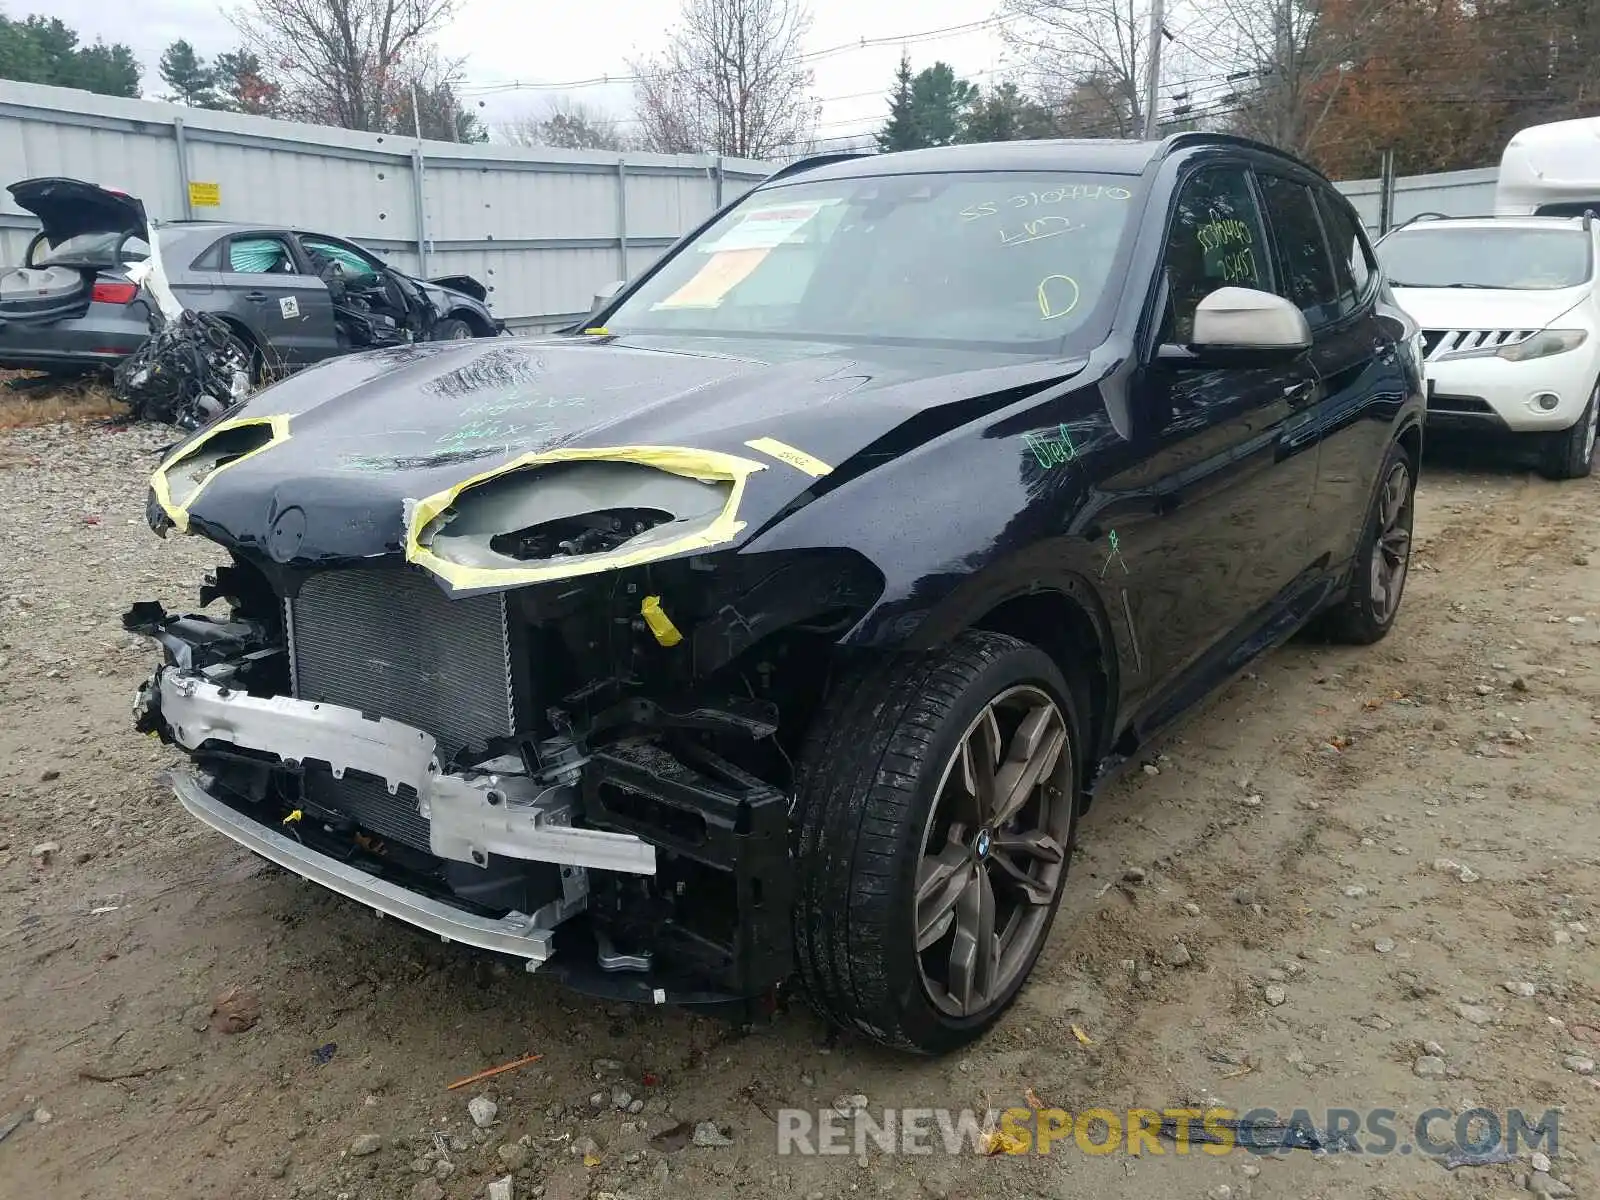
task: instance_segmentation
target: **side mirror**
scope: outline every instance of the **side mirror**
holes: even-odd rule
[[[1191,339],[1187,347],[1163,347],[1159,356],[1164,359],[1242,364],[1291,358],[1310,348],[1313,340],[1303,312],[1289,300],[1274,294],[1243,287],[1223,287],[1205,296],[1196,307]]]
[[[591,313],[596,312],[607,304],[625,287],[626,281],[616,280],[595,291],[592,302]]]

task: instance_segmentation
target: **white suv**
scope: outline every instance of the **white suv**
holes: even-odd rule
[[[1430,383],[1429,426],[1533,435],[1541,439],[1541,470],[1555,479],[1582,477],[1590,473],[1600,412],[1600,298],[1596,294],[1596,268],[1600,258],[1600,222],[1588,217],[1417,218],[1387,235],[1376,247],[1396,300],[1423,328],[1426,374]]]

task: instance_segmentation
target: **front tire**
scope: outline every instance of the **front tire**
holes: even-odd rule
[[[1017,996],[1043,947],[1062,893],[1080,806],[1081,725],[1070,689],[1053,660],[1038,648],[1007,635],[972,631],[940,650],[896,658],[851,678],[830,695],[804,749],[796,786],[794,942],[801,987],[823,1018],[897,1049],[937,1055],[971,1041],[995,1023]]]
[[[1600,382],[1596,388],[1579,418],[1570,429],[1549,436],[1541,462],[1540,472],[1552,480],[1564,480],[1587,477],[1591,474],[1597,431],[1600,426]]]
[[[1331,640],[1353,645],[1372,645],[1386,636],[1397,617],[1409,568],[1413,526],[1415,486],[1414,465],[1401,445],[1392,444],[1381,468],[1379,488],[1368,516],[1354,565],[1349,593],[1341,605],[1330,613],[1325,627]]]

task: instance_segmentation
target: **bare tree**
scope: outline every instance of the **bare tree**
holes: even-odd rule
[[[637,114],[644,148],[664,152],[716,152],[746,158],[766,158],[809,138],[816,126],[817,106],[808,94],[813,75],[802,64],[802,43],[811,19],[801,0],[684,0],[680,21],[661,54],[630,64],[636,77]]]
[[[285,114],[357,130],[386,131],[392,128],[402,93],[419,73],[430,74],[435,70],[429,39],[455,11],[459,0],[251,0],[233,16],[248,48],[265,63],[280,91]]]
[[[1059,97],[1078,113],[1093,117],[1063,123],[1064,131],[1076,124],[1076,133],[1114,137],[1140,137],[1142,132],[1150,21],[1149,0],[1004,0],[1003,12],[1009,18],[1002,28],[1002,37],[1023,60],[1035,89],[1044,95]]]
[[[522,114],[496,127],[496,139],[515,145],[615,151],[630,149],[630,139],[624,136],[616,119],[603,110],[564,97],[547,100],[540,111]]]
[[[1252,82],[1241,86],[1242,95],[1230,117],[1234,129],[1298,154],[1309,154],[1350,70],[1360,64],[1373,44],[1386,0],[1355,0],[1332,6],[1316,0],[1214,0],[1208,16],[1209,41],[1220,48]]]

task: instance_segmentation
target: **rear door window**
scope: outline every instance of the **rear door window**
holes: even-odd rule
[[[236,237],[229,242],[227,257],[227,270],[240,274],[264,274],[295,275],[299,273],[287,242],[278,237]]]
[[[1312,329],[1328,323],[1340,315],[1340,287],[1311,188],[1297,181],[1273,174],[1260,174],[1260,180],[1268,217],[1277,247],[1281,282],[1278,292],[1300,307]]]
[[[1369,283],[1376,271],[1366,241],[1349,204],[1328,189],[1318,189],[1317,199],[1329,243],[1339,292],[1341,313],[1353,311],[1366,295]]]

